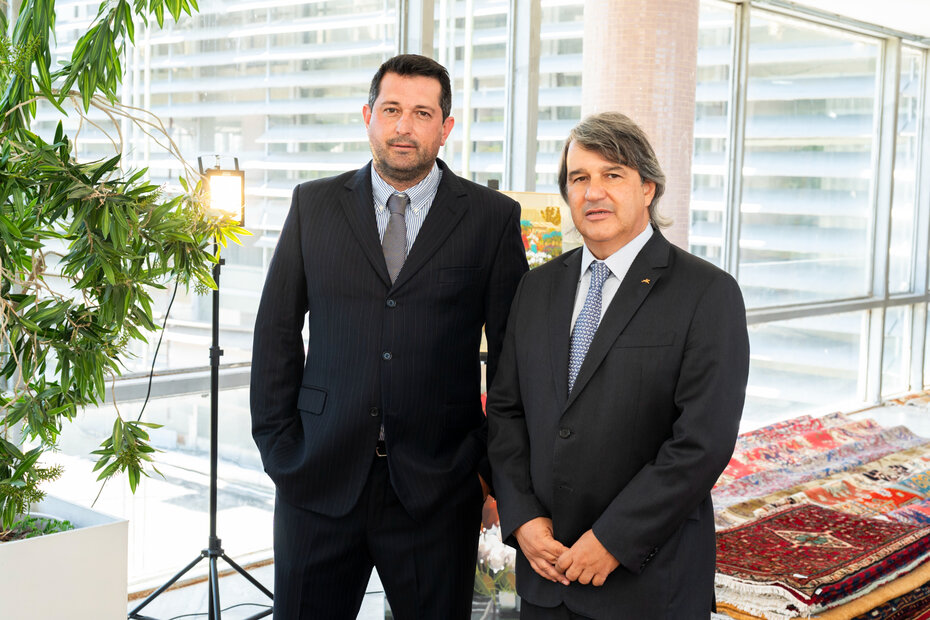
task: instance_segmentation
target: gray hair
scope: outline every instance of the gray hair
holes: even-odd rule
[[[565,142],[561,156],[558,180],[561,196],[567,201],[567,152],[572,142],[585,149],[596,152],[607,160],[637,170],[643,182],[650,181],[655,184],[655,191],[648,209],[651,222],[660,229],[671,225],[672,220],[658,212],[657,205],[665,190],[665,177],[654,151],[644,131],[628,117],[618,112],[603,112],[586,118],[573,128]]]

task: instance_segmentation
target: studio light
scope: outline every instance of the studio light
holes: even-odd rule
[[[208,560],[208,620],[221,620],[218,561],[222,559],[269,598],[273,599],[273,594],[251,575],[227,556],[217,535],[217,487],[219,403],[219,359],[224,354],[219,345],[219,299],[221,266],[226,262],[220,257],[213,269],[213,278],[216,286],[212,294],[212,345],[209,352],[211,372],[210,389],[211,402],[210,449],[210,490],[209,505],[210,529],[207,548],[203,549],[195,559],[154,592],[128,614],[129,620],[156,620],[141,614],[141,610],[170,587],[202,560]],[[245,222],[245,174],[239,167],[238,158],[234,158],[234,170],[222,169],[217,154],[215,167],[204,170],[201,157],[197,158],[204,185],[207,216],[238,221],[241,227]],[[271,615],[273,610],[269,607],[245,619],[252,620]],[[214,253],[218,253],[218,243],[214,238]]]
[[[234,158],[234,169],[230,170],[220,168],[220,157],[216,155],[216,163],[215,167],[204,170],[202,158],[198,157],[198,163],[201,173],[205,178],[205,188],[207,196],[207,209],[210,214],[219,217],[234,219],[238,219],[240,226],[245,226],[245,174],[239,167],[238,158]]]

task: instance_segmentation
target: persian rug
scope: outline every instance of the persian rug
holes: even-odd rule
[[[757,472],[716,487],[712,491],[715,508],[719,510],[749,499],[761,497],[785,488],[838,473],[902,450],[926,443],[927,439],[917,436],[903,426],[896,426],[828,451],[813,454],[791,465]]]
[[[813,418],[808,415],[804,415],[739,434],[736,445],[736,452],[753,446],[770,443],[783,437],[814,430],[821,430],[826,428],[848,424],[851,420],[839,411],[817,418]]]
[[[930,584],[925,584],[909,592],[884,603],[863,614],[856,616],[854,620],[930,620]]]
[[[823,485],[832,485],[841,481],[846,481],[859,488],[877,490],[890,487],[897,488],[926,497],[930,496],[930,490],[924,487],[930,467],[930,442],[909,449],[895,452],[881,458],[833,475],[775,491],[762,497],[745,500],[725,508],[715,506],[715,517],[717,530],[743,523],[788,505],[811,503],[811,499],[805,491]]]
[[[903,405],[922,406],[930,405],[930,390],[922,392],[911,394],[898,398],[892,399],[890,402]]]
[[[917,525],[926,525],[930,524],[930,498],[923,501],[894,510],[888,513],[888,518],[898,522],[907,523]]]
[[[751,522],[717,533],[717,563],[716,588],[717,600],[751,614],[777,620],[812,614],[846,602],[912,570],[926,559],[930,550],[930,527],[919,527],[849,515],[810,504],[789,507]]]
[[[812,620],[882,620],[882,614],[896,607],[885,604],[900,598],[896,605],[901,608],[917,614],[919,598],[911,595],[912,591],[930,585],[930,562],[924,562],[918,568],[863,595],[854,598],[848,602],[811,616]],[[751,614],[728,603],[718,601],[718,611],[731,617],[743,620],[763,620],[762,617]],[[892,616],[885,620],[908,620],[909,616]],[[925,620],[924,616],[918,615],[913,620]],[[867,615],[873,611],[877,614],[873,617]],[[907,600],[907,607],[902,606]]]
[[[925,497],[930,496],[930,471],[924,470],[908,476],[900,478],[895,481],[895,486],[909,490]]]
[[[881,431],[882,427],[872,420],[866,419],[834,427],[805,431],[781,438],[772,442],[758,445],[735,451],[724,471],[716,483],[719,487],[742,477],[758,472],[797,464],[826,451],[838,448],[842,445],[862,440]]]

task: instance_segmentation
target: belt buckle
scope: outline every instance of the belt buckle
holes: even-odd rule
[[[375,452],[376,456],[381,457],[387,457],[385,443],[383,440],[379,440],[376,445]]]

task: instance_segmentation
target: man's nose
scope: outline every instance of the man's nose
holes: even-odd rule
[[[592,179],[589,183],[585,193],[586,200],[590,202],[595,202],[604,198],[605,196],[605,192],[602,184],[598,181]]]
[[[411,115],[407,113],[403,113],[397,121],[395,129],[396,133],[401,134],[407,134],[411,133],[413,119]]]

